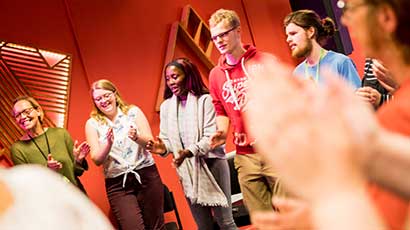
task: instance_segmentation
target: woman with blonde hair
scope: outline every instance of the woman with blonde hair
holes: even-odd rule
[[[102,79],[93,83],[91,89],[91,94],[94,106],[89,119],[86,124],[86,136],[91,148],[91,157],[95,164],[104,166],[105,182],[106,191],[111,208],[122,230],[133,229],[164,229],[163,204],[163,185],[153,158],[151,154],[144,147],[152,137],[150,126],[143,112],[136,105],[128,105],[122,98],[118,90],[114,84],[108,80]]]

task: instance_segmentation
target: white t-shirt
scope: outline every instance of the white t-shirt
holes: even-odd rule
[[[0,169],[0,180],[5,183],[12,195],[13,201],[10,207],[2,214],[0,214],[0,229],[5,230],[35,229],[44,230],[54,229],[63,230],[83,230],[96,229],[103,230],[114,229],[109,221],[97,206],[92,203],[83,193],[71,184],[66,182],[57,174],[46,168],[35,165],[21,165],[8,169]]]

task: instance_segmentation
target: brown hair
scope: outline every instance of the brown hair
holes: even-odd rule
[[[284,20],[284,27],[288,26],[291,22],[305,29],[306,30],[312,27],[316,30],[314,36],[317,42],[323,46],[327,39],[328,38],[334,35],[336,31],[336,27],[334,22],[331,18],[327,17],[322,20],[319,15],[315,12],[311,10],[299,10],[291,13],[286,16]]]

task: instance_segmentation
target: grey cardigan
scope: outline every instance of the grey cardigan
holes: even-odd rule
[[[198,99],[198,127],[200,135],[199,141],[185,148],[189,150],[195,155],[202,155],[206,158],[218,158],[225,159],[225,153],[224,146],[219,147],[212,150],[210,148],[210,138],[216,131],[216,115],[211,96],[208,94],[203,94]],[[171,99],[167,99],[161,104],[160,111],[160,134],[159,136],[163,141],[167,149],[167,153],[161,156],[167,156],[172,150],[169,137],[168,132],[167,116],[169,115],[169,106]],[[190,131],[195,130],[195,126],[191,128],[193,129],[185,130],[184,129],[185,135],[189,135]],[[188,116],[190,114],[185,114]]]

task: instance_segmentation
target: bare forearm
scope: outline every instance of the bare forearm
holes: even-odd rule
[[[401,135],[385,131],[384,131],[375,149],[376,151],[371,159],[370,159],[367,172],[370,179],[376,183],[392,191],[405,198],[410,199],[410,183],[408,183],[408,179],[410,176],[410,139]]]
[[[93,154],[91,151],[91,158],[96,165],[98,166],[102,164],[105,160],[110,152],[111,146],[107,144],[107,145],[102,146],[97,152]]]

